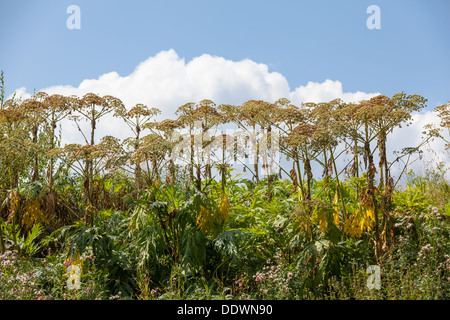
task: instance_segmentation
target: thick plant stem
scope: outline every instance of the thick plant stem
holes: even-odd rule
[[[135,185],[139,193],[142,187],[141,176],[141,170],[140,163],[136,163],[135,166]],[[135,151],[135,152],[138,150],[139,146],[140,132],[141,130],[139,125],[137,125],[135,129],[136,129],[136,140],[134,145]]]
[[[380,156],[379,163],[379,173],[380,177],[379,186],[380,191],[384,186],[384,179],[388,180],[388,177],[384,175],[384,172],[383,167],[385,163],[385,158],[386,154],[385,149],[385,139],[384,134],[382,131],[379,135],[378,147],[379,151],[379,158]]]
[[[354,158],[355,172],[354,174],[356,178],[359,178],[359,166],[358,147],[358,142],[356,138],[354,140]],[[356,195],[359,195],[360,192],[359,183],[356,183]]]
[[[376,207],[375,200],[375,195],[374,180],[376,169],[373,159],[373,154],[370,149],[369,134],[369,130],[367,121],[365,121],[365,139],[364,148],[366,156],[368,160],[368,168],[367,187],[371,200],[373,206],[375,221],[375,255],[377,260],[379,258],[380,250],[379,246],[380,242],[379,239],[378,216],[378,211]]]
[[[196,167],[196,176],[197,174],[196,181],[196,186],[198,191],[201,191],[201,180],[202,182],[201,176],[201,172],[200,165],[199,163]]]
[[[221,177],[221,185],[222,193],[225,194],[226,182],[226,139],[227,138],[223,137],[222,144],[222,160],[221,173],[220,171]]]
[[[327,192],[328,200],[331,204],[332,200],[332,197],[330,188],[329,184],[330,180],[329,168],[328,164],[329,160],[327,154],[327,149],[325,148],[323,149],[324,161],[324,172],[325,176],[324,179]]]
[[[35,155],[34,159],[34,163],[32,179],[31,180],[32,182],[36,182],[39,178],[39,160],[38,155]],[[38,132],[38,128],[36,124],[34,127],[33,125],[32,136],[33,134],[32,142],[35,144],[37,144],[38,136],[37,138]]]
[[[329,148],[330,154],[333,165],[333,166],[335,173],[338,191],[340,200],[342,204],[343,216],[343,220],[346,221],[347,219],[347,215],[346,208],[342,193],[341,185],[339,179],[339,175],[337,171],[337,167],[333,152],[332,151],[330,146]]]
[[[357,139],[354,139],[354,156],[355,170],[355,174],[356,178],[359,178],[359,167],[358,150],[358,143]],[[360,191],[358,190],[357,190],[358,192]]]
[[[50,159],[50,162],[48,170],[49,187],[50,191],[53,191],[54,180],[53,175],[54,162],[54,158],[53,155]],[[54,112],[52,112],[51,132],[50,140],[50,147],[52,151],[54,149],[55,141],[54,143],[55,137],[56,122],[55,119]]]
[[[305,149],[303,163],[304,161],[304,167],[306,174],[307,180],[306,199],[307,201],[311,200],[311,184],[313,176],[311,168],[310,161],[306,148]]]
[[[259,144],[256,138],[256,152],[254,161],[254,177],[256,182],[258,183],[259,181],[259,175],[258,171],[259,163]],[[253,132],[255,132],[255,126],[253,126]]]
[[[305,196],[305,191],[304,189],[302,175],[300,167],[300,162],[298,156],[297,149],[295,149],[295,163],[298,174],[298,182],[300,186],[300,188],[302,195],[303,200]]]
[[[192,126],[190,129],[191,144],[190,145],[190,159],[189,174],[191,183],[193,183],[195,178],[194,177],[194,137],[192,133]]]

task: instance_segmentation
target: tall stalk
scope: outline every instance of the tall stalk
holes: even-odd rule
[[[97,123],[101,117],[118,109],[123,108],[123,103],[117,98],[110,96],[101,97],[92,93],[87,93],[80,99],[78,104],[75,107],[78,112],[90,123],[90,138],[89,142],[80,127],[78,121],[78,117],[74,116],[72,118],[75,122],[79,130],[82,134],[87,144],[91,147],[95,147],[95,132]],[[87,158],[86,163],[84,182],[84,190],[87,202],[87,211],[91,211],[94,205],[94,191],[93,187],[94,177],[94,160]],[[93,224],[93,219],[92,212],[89,212],[91,224]]]
[[[47,176],[50,190],[53,191],[54,187],[54,179],[53,175],[55,159],[54,155],[51,154],[51,151],[55,149],[55,134],[58,122],[59,122],[68,116],[74,109],[78,102],[78,99],[75,97],[65,97],[61,95],[56,94],[46,97],[43,104],[44,106],[44,115],[48,120],[47,125],[47,129],[49,132],[50,137],[49,160],[50,161],[49,166],[47,170]]]

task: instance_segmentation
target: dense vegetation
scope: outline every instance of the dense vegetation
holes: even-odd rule
[[[252,100],[240,105],[216,105],[209,100],[183,105],[177,111],[178,118],[156,121],[159,110],[141,104],[128,108],[116,97],[87,94],[82,97],[68,97],[40,92],[23,101],[13,98],[5,101],[2,75],[0,118],[0,299],[398,299],[450,299],[450,183],[446,180],[444,166],[432,168],[422,177],[407,168],[429,139],[448,139],[444,130],[450,129],[450,103],[435,109],[442,121],[440,129],[428,125],[421,145],[404,148],[390,160],[386,151],[391,131],[409,123],[412,114],[425,108],[426,99],[418,95],[397,94],[391,97],[379,96],[357,103],[345,103],[339,99],[324,103],[307,103],[298,108],[285,98],[272,103]],[[206,133],[234,124],[256,143],[249,152],[245,147],[231,153],[234,167],[223,151],[204,154],[200,162],[194,157],[195,136],[200,134],[203,149],[212,144],[225,147],[227,140],[237,145],[238,140],[223,134],[212,136]],[[134,135],[122,141],[111,135],[95,140],[99,122],[107,114],[122,118]],[[86,143],[62,145],[58,126],[63,121],[73,121]],[[267,170],[275,144],[272,133],[281,132],[278,147],[291,169]],[[370,264],[381,267],[381,289],[368,289],[366,269]],[[188,143],[183,150],[187,164],[180,165],[170,156],[181,140],[178,130],[184,130]],[[399,177],[391,176],[392,165],[404,164]],[[251,150],[261,156],[252,164],[245,163]],[[240,165],[250,178],[234,174]],[[314,174],[313,166],[321,166],[322,176]],[[89,131],[82,125],[87,120]]]

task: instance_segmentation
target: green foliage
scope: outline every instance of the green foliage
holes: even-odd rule
[[[39,241],[38,242],[39,238],[43,232],[43,227],[39,224],[35,224],[31,229],[26,235],[21,235],[21,230],[19,229],[16,230],[12,225],[3,225],[1,226],[5,235],[7,239],[15,243],[15,249],[19,251],[19,255],[20,254],[27,257],[31,257],[36,255],[39,251],[41,249],[41,245]]]
[[[129,245],[125,241],[129,220],[125,217],[123,212],[103,211],[95,218],[93,227],[78,223],[72,226],[64,227],[58,230],[59,236],[65,240],[66,246],[64,249],[68,258],[91,252],[95,257],[95,265],[96,269],[106,280],[106,286],[110,293],[114,295],[121,291],[124,296],[131,297],[135,286],[135,282],[132,276],[132,256]]]

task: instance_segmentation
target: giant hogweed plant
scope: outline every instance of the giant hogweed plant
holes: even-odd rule
[[[397,184],[405,169],[396,178],[391,175],[391,167],[405,158],[404,169],[408,166],[410,158],[434,137],[448,141],[448,104],[437,107],[435,111],[441,119],[441,128],[427,127],[427,135],[419,145],[405,148],[400,155],[391,159],[386,152],[390,134],[411,121],[413,113],[423,109],[427,100],[417,95],[396,94],[391,97],[379,96],[356,103],[345,103],[340,100],[296,106],[286,99],[279,99],[273,103],[260,100],[250,100],[240,105],[217,105],[211,100],[185,104],[177,110],[178,119],[153,120],[160,110],[139,104],[129,109],[117,98],[89,93],[80,98],[38,93],[24,101],[14,98],[4,101],[4,83],[2,74],[0,120],[0,167],[4,174],[0,176],[1,221],[9,229],[7,243],[16,243],[37,225],[44,225],[46,233],[62,226],[60,239],[72,254],[94,251],[99,255],[99,266],[104,265],[107,278],[117,280],[107,284],[113,293],[121,286],[129,294],[137,288],[131,274],[138,272],[149,275],[155,285],[161,286],[175,272],[191,282],[200,274],[217,280],[219,276],[228,284],[240,278],[242,269],[247,270],[248,285],[268,258],[280,254],[303,284],[311,289],[319,283],[327,287],[327,276],[345,277],[352,256],[381,263],[396,245],[398,231],[395,225],[402,217],[424,211],[434,200],[422,198],[419,193],[434,190],[433,195],[439,196],[438,210],[449,210],[448,188],[444,182],[424,182],[427,187],[398,190]],[[224,134],[214,137],[207,134],[231,123],[237,125],[246,136],[257,140],[252,151],[242,147],[230,155],[236,162],[244,162],[253,153],[258,156],[254,167],[244,164],[253,179],[242,179],[232,176],[233,167],[218,149],[226,147],[229,136]],[[133,135],[123,141],[111,136],[97,139],[97,127],[105,114],[119,115],[130,127]],[[277,174],[267,169],[274,129],[281,131],[280,151],[293,164],[290,173],[282,166]],[[60,146],[56,131],[58,124],[68,116],[82,133],[85,143]],[[184,130],[188,135],[187,151],[191,152],[185,168],[175,165],[171,155]],[[194,160],[197,135],[202,137],[200,147],[214,152]],[[314,164],[322,168],[322,180],[312,174]],[[0,235],[0,252],[5,250],[3,231]],[[351,157],[348,163],[336,161],[347,154]],[[89,130],[82,129],[81,121],[87,121]],[[266,140],[260,140],[263,130],[268,132]],[[283,171],[289,180],[280,180]],[[236,137],[231,137],[234,146],[238,141]],[[219,173],[213,177],[214,165]],[[375,254],[367,258],[372,249]]]

